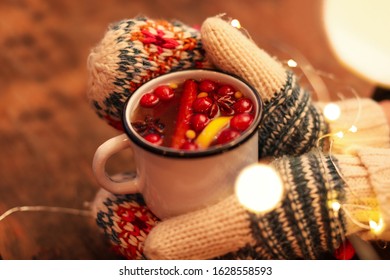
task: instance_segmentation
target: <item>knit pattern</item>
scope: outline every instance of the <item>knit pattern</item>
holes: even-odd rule
[[[177,21],[154,20],[143,17],[138,17],[133,19],[126,19],[110,26],[103,39],[91,52],[88,58],[89,86],[88,98],[97,114],[115,128],[122,130],[121,115],[123,106],[129,96],[141,85],[151,79],[168,72],[192,68],[199,68],[210,67],[205,58],[200,39],[200,35],[197,30]]]
[[[145,259],[143,251],[144,242],[149,232],[158,223],[158,218],[152,214],[146,206],[141,194],[132,194],[130,195],[110,195],[104,200],[103,205],[99,205],[99,210],[96,215],[96,222],[103,232],[111,244],[114,251],[126,259]]]
[[[371,217],[369,218],[376,219],[377,223],[380,217],[383,219],[384,226],[382,231],[376,234],[375,238],[386,240],[390,240],[390,210],[389,206],[390,200],[390,150],[382,148],[367,148],[363,149],[360,149],[356,152],[365,168],[367,169],[369,176],[369,181],[376,196],[380,215],[373,215],[373,213],[376,209],[373,207],[373,211],[370,211]]]
[[[344,137],[341,138],[336,135],[332,137],[333,143],[333,152],[341,154],[353,146],[362,146],[384,148],[390,148],[390,143],[389,139],[390,133],[389,127],[383,110],[375,101],[369,98],[356,98],[335,102],[339,106],[341,114],[337,120],[333,121],[328,121],[330,129],[334,134],[340,131],[344,132]],[[318,103],[319,108],[324,108],[326,104]],[[350,131],[351,127],[356,127],[357,131],[352,132]]]
[[[321,112],[313,105],[309,92],[301,87],[292,72],[286,70],[278,60],[273,58],[237,29],[233,27],[221,18],[215,17],[205,20],[201,29],[202,41],[208,57],[216,67],[224,71],[241,77],[252,85],[258,92],[264,102],[264,117],[259,129],[259,158],[268,156],[297,155],[304,153],[315,147],[320,136],[328,131]]]
[[[259,139],[259,158],[270,156],[295,155],[299,155],[307,152],[317,145],[317,140],[329,130],[321,112],[316,108],[312,102],[310,93],[306,90],[301,88],[292,72],[288,72],[287,76],[287,80],[283,88],[278,92],[270,100],[265,102],[264,107],[264,117],[258,131]]]
[[[202,25],[201,30],[202,42],[208,58],[215,66],[224,71],[241,77],[254,87],[258,92],[264,101],[268,101],[277,92],[282,88],[286,80],[286,73],[284,68],[280,62],[272,57],[247,37],[238,29],[233,27],[226,21],[219,17],[212,17],[205,20]]]
[[[278,170],[286,189],[286,195],[279,206],[274,210],[264,215],[252,213],[248,213],[253,237],[256,241],[256,246],[248,245],[236,252],[225,255],[221,259],[320,259],[339,248],[344,239],[346,229],[342,212],[335,212],[329,205],[328,201],[334,199],[344,200],[344,184],[337,172],[329,156],[322,156],[315,152],[311,152],[301,157],[284,157],[273,162],[274,167]]]

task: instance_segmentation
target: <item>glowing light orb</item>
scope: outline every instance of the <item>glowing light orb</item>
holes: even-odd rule
[[[358,131],[357,127],[354,125],[352,125],[349,129],[350,132],[355,133]]]
[[[276,171],[271,166],[260,164],[253,164],[243,169],[236,181],[235,188],[235,192],[240,203],[248,210],[256,213],[267,212],[275,208],[278,203],[280,202],[284,192],[282,181]]]
[[[298,66],[298,64],[295,60],[291,59],[290,58],[287,62],[288,66],[294,68]]]
[[[340,117],[341,113],[340,107],[337,104],[333,103],[328,103],[324,108],[324,115],[327,120],[334,121],[338,119]]]
[[[369,223],[370,228],[372,232],[376,234],[380,234],[383,231],[384,227],[384,223],[382,218],[380,218],[378,222],[373,221],[375,220],[370,220]]]
[[[235,19],[233,19],[230,24],[234,27],[238,29],[241,28],[241,24],[240,24],[239,20]]]

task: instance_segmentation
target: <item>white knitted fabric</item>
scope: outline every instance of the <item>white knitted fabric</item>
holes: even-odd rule
[[[351,99],[335,102],[335,104],[339,106],[341,113],[340,117],[334,121],[328,121],[332,135],[333,145],[332,152],[340,154],[347,152],[353,146],[365,146],[385,148],[390,148],[390,130],[384,112],[377,102],[367,98],[360,99]],[[326,104],[322,103],[317,104],[323,111]],[[358,130],[355,132],[351,132],[350,129],[353,125]],[[337,132],[342,132],[342,138],[338,136]]]

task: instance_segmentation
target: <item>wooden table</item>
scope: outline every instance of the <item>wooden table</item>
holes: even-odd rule
[[[119,133],[98,118],[89,106],[86,97],[86,58],[90,50],[102,37],[109,23],[141,14],[154,18],[178,19],[190,25],[200,24],[207,17],[222,13],[230,17],[239,19],[243,27],[250,33],[253,40],[272,48],[277,44],[289,47],[292,55],[299,53],[304,55],[314,68],[336,75],[339,81],[355,87],[362,96],[369,96],[373,86],[350,73],[337,62],[327,45],[321,23],[320,1],[300,0],[184,1],[177,0],[173,1],[156,0],[152,1],[55,1],[32,0],[28,1],[0,1],[0,172],[0,214],[15,206],[38,205],[84,209],[86,202],[90,202],[99,188],[91,172],[91,161],[96,148],[107,139]],[[118,257],[113,254],[91,217],[47,212],[16,212],[0,222],[0,259],[113,259]],[[125,156],[118,156],[109,166],[109,172],[120,172],[126,163]]]

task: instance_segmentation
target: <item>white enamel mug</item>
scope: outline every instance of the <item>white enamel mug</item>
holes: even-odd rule
[[[258,136],[257,131],[263,115],[263,104],[259,95],[253,88],[244,81],[234,76],[212,70],[203,70],[198,69],[173,72],[154,78],[137,89],[128,100],[123,111],[123,125],[125,133],[110,139],[101,145],[96,151],[93,161],[93,170],[98,183],[104,188],[112,193],[119,194],[141,193],[149,209],[160,219],[164,219],[186,213],[216,203],[234,192],[234,183],[238,175],[243,168],[258,161]],[[226,144],[196,151],[187,151],[154,145],[139,136],[131,124],[131,118],[143,94],[152,91],[157,85],[172,83],[181,83],[188,79],[200,80],[208,79],[233,86],[247,97],[251,99],[254,105],[255,116],[251,125],[241,136]],[[135,161],[136,169],[136,176],[120,182],[114,181],[106,171],[106,163],[109,158],[125,149],[129,149],[133,152],[129,161]]]

